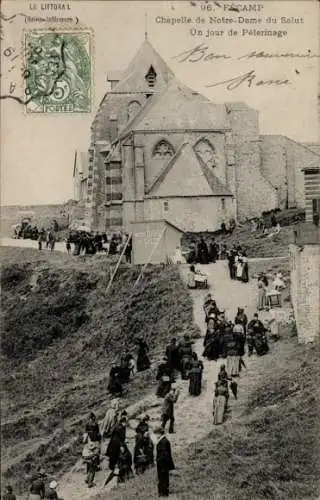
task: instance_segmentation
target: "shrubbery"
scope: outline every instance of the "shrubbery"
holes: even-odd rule
[[[31,293],[30,279],[32,275],[32,269],[27,264],[5,267],[2,276],[2,298],[3,322],[1,350],[3,355],[17,359],[33,358],[39,350],[46,348],[55,340],[61,338],[76,331],[88,318],[85,311],[86,305],[86,290],[84,282],[80,288],[78,281],[68,280],[66,275],[64,282],[57,273],[47,270],[40,273],[36,285],[36,290]]]

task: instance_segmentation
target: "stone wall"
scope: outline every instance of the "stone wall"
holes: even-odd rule
[[[320,335],[320,316],[319,312],[320,294],[320,278],[319,274],[320,262],[320,246],[316,244],[302,245],[291,244],[289,247],[290,254],[291,276],[291,299],[294,311],[298,334],[298,338],[300,342],[310,342]]]
[[[286,137],[269,135],[271,136],[262,135],[260,144],[261,158],[261,170],[264,177],[270,182],[273,187],[277,188],[279,206],[282,210],[288,208],[288,203],[287,160],[285,138]]]
[[[232,129],[232,140],[235,150],[235,180],[237,204],[237,214],[238,218],[260,215],[262,211],[272,209],[278,207],[278,196],[276,190],[267,179],[264,178],[260,169],[261,163],[259,126],[259,113],[242,102],[226,103],[229,124]]]
[[[180,229],[184,231],[198,232],[203,231],[213,231],[219,229],[222,222],[226,221],[235,216],[235,203],[231,196],[223,198],[223,205],[220,197],[202,196],[204,197],[192,197],[148,199],[144,201],[144,219],[160,219],[164,218],[170,221]]]
[[[273,187],[269,181],[264,178],[260,170],[260,150],[259,141],[252,141],[250,142],[244,142],[237,145],[236,154],[236,166],[237,208],[237,212],[238,218],[242,218],[259,215],[264,211],[277,208],[278,204],[278,197],[277,190]]]
[[[272,185],[278,189],[280,208],[290,208],[294,207],[305,208],[304,189],[304,180],[302,168],[313,167],[320,165],[320,156],[303,144],[300,144],[284,136],[264,136],[261,136],[261,170],[264,176],[270,181]]]

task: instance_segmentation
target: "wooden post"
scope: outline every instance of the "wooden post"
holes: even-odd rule
[[[130,240],[132,239],[132,234],[131,232],[129,236],[127,239],[119,257],[118,261],[112,274],[109,282],[107,286],[106,291],[108,291],[114,279],[120,264],[123,256]]]

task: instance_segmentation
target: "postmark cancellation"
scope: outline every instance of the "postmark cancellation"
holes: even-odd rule
[[[23,46],[25,61],[24,81],[27,113],[86,113],[91,111],[92,97],[92,59],[93,35],[90,30],[35,30],[24,31],[23,40]]]

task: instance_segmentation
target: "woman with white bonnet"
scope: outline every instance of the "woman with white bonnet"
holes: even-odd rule
[[[59,498],[56,490],[58,486],[58,485],[57,481],[53,480],[52,480],[49,485],[45,492],[45,500],[62,500],[60,499]]]

